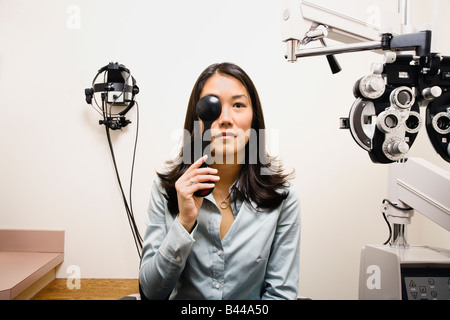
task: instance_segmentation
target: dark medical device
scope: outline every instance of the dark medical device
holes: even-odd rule
[[[201,143],[197,143],[202,145],[202,154],[209,153],[208,148],[210,144],[211,138],[211,126],[214,121],[219,118],[222,111],[222,106],[219,99],[213,95],[208,95],[201,98],[198,102],[196,106],[196,112],[199,117],[202,121],[204,126],[201,134],[197,136],[197,139],[201,139]],[[193,195],[200,197],[204,197],[211,193],[214,188],[209,189],[204,189],[196,191]],[[208,165],[204,162],[201,167],[205,167]]]
[[[134,78],[126,67],[120,64],[111,62],[99,70],[92,83],[92,87],[85,89],[86,102],[96,108],[103,117],[99,122],[100,125],[104,125],[113,130],[121,129],[132,122],[126,119],[125,114],[135,105],[135,95],[139,93],[139,89]],[[101,101],[101,107],[98,103],[94,93],[100,93]],[[104,74],[102,83],[95,83],[102,73]],[[93,104],[95,101],[95,107]],[[120,111],[116,109],[121,109]]]
[[[121,64],[112,62],[100,69],[93,80],[90,88],[85,89],[85,96],[87,104],[91,104],[94,108],[102,117],[98,124],[105,126],[107,139],[111,154],[115,171],[128,219],[139,256],[141,255],[143,239],[140,234],[134,218],[132,203],[132,187],[134,167],[137,143],[139,122],[139,112],[138,104],[135,100],[135,95],[139,93],[139,89],[134,78],[126,67]],[[136,131],[130,176],[129,195],[129,200],[124,191],[119,173],[111,137],[110,130],[120,130],[132,122],[124,117],[133,106],[136,106]],[[101,101],[100,105],[97,99],[98,95]],[[98,78],[101,82],[97,83]]]

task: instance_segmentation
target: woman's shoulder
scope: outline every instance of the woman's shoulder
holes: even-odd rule
[[[167,194],[163,186],[163,182],[161,178],[157,175],[156,175],[153,180],[152,187],[152,193],[155,195],[162,196],[160,197],[165,198],[166,194]]]
[[[279,188],[276,189],[277,193],[286,195],[285,196],[285,200],[290,199],[297,199],[299,198],[296,186],[295,185],[291,180],[286,180],[283,184],[283,186]]]
[[[282,205],[282,209],[290,211],[291,210],[299,210],[300,206],[300,199],[299,194],[295,185],[295,184],[290,181],[285,182],[285,187],[283,191],[284,192],[286,193],[286,198],[283,200]]]
[[[288,184],[288,190],[291,197],[296,199],[299,200],[299,195],[297,187],[294,183],[289,181]]]

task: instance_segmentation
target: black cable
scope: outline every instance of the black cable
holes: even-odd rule
[[[136,154],[139,128],[139,110],[138,103],[134,101],[136,105],[136,131],[130,176],[129,197],[129,202],[127,199],[122,184],[118,168],[110,133],[110,122],[115,120],[111,119],[113,114],[112,110],[113,106],[121,96],[125,96],[126,84],[132,75],[129,73],[122,91],[118,96],[114,96],[113,101],[109,105],[108,101],[108,92],[102,92],[101,97],[102,103],[100,108],[94,93],[93,100],[98,109],[95,108],[92,102],[91,103],[92,107],[103,117],[103,121],[99,123],[105,125],[107,140],[113,163],[116,176],[122,197],[128,220],[139,257],[141,257],[141,253],[143,244],[143,240],[139,232],[134,216],[132,201],[132,189]],[[107,72],[105,72],[103,76],[103,82],[106,83]],[[94,85],[95,81],[99,75],[98,73],[93,81],[92,88]],[[108,104],[110,109],[108,111]]]
[[[388,226],[389,232],[389,236],[387,240],[382,244],[385,245],[389,243],[392,237],[392,229],[390,224],[384,212],[383,211],[383,215],[384,219],[386,222]]]
[[[135,222],[134,215],[127,200],[122,184],[118,169],[116,160],[113,146],[111,141],[110,130],[109,126],[105,126],[106,130],[107,138],[115,171],[120,190],[130,226],[138,253],[139,257],[141,256],[142,244],[142,239],[139,233],[139,231]],[[132,188],[130,185],[130,190]]]
[[[133,152],[132,163],[130,175],[130,183],[129,194],[130,208],[133,215],[134,217],[134,214],[132,202],[132,190],[134,173],[134,169],[136,154],[138,140],[139,130],[139,106],[137,102],[135,100],[136,110],[136,127],[135,140]],[[144,242],[141,236],[138,231],[137,233],[140,243]],[[134,220],[133,218],[133,222],[137,231],[139,230],[138,229]],[[141,248],[142,248],[142,244],[141,243]]]
[[[396,204],[392,203],[391,201],[387,199],[383,199],[382,203],[384,204],[386,202],[397,209],[402,211],[406,211],[413,210],[413,208],[409,207],[400,207]],[[384,220],[385,220],[388,226],[389,232],[389,236],[387,240],[382,244],[386,245],[391,240],[392,236],[392,229],[390,224],[384,212],[382,212]]]
[[[110,134],[110,127],[106,124],[107,118],[111,113],[111,107],[109,114],[106,106],[105,109],[105,94],[102,97],[102,108],[105,125],[107,139],[116,175],[126,212],[129,223],[133,236],[138,254],[141,258],[142,244],[143,240],[139,232],[139,230],[135,221],[132,206],[132,187],[134,171],[135,157],[136,153],[138,136],[139,118],[139,109],[137,106],[137,116],[136,133],[133,154],[132,161],[130,182],[129,191],[129,204],[126,197],[122,184],[119,172],[117,165],[115,154]]]
[[[409,207],[400,207],[396,204],[392,203],[391,201],[387,199],[383,199],[383,202],[382,203],[388,202],[389,204],[399,210],[406,211],[413,210],[413,208]]]

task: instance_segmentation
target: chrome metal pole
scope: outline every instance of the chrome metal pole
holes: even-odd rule
[[[295,54],[296,58],[314,56],[324,55],[337,54],[349,52],[355,52],[360,51],[381,49],[382,47],[381,41],[370,41],[368,42],[354,43],[350,44],[342,45],[327,47],[323,47],[304,49],[298,50]]]
[[[391,242],[391,246],[396,247],[404,247],[404,248],[409,246],[406,239],[406,225],[404,224],[395,224],[394,222],[393,227],[393,237]]]

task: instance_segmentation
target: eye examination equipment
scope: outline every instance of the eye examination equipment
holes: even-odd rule
[[[214,121],[219,118],[222,111],[222,106],[219,99],[213,95],[208,95],[201,98],[198,102],[196,106],[196,112],[199,117],[202,121],[204,126],[203,131],[200,135],[199,128],[194,135],[198,139],[202,139],[196,144],[202,146],[202,156],[205,152],[210,153],[207,148],[209,148],[211,140],[211,126]],[[200,197],[204,197],[211,193],[214,188],[209,189],[205,189],[196,191],[193,195]],[[201,167],[205,167],[208,165],[204,162]]]
[[[352,107],[348,118],[341,118],[341,128],[349,129],[354,139],[360,147],[367,151],[372,161],[376,163],[390,163],[405,158],[424,122],[420,115],[420,106],[427,107],[426,128],[433,146],[440,156],[450,163],[450,58],[437,53],[431,53],[431,31],[427,30],[415,33],[397,34],[386,32],[381,34],[381,39],[354,43],[354,41],[374,38],[373,30],[361,22],[360,25],[354,25],[354,17],[347,17],[347,26],[344,14],[339,15],[335,26],[327,25],[321,21],[330,17],[330,10],[324,8],[320,9],[319,4],[331,1],[293,1],[283,14],[283,39],[287,46],[286,60],[294,63],[298,58],[321,55],[329,55],[366,50],[378,50],[387,51],[383,62],[375,62],[372,66],[372,72],[357,81],[354,86],[354,95],[356,99]],[[316,40],[324,41],[328,34],[339,35],[335,39],[352,42],[343,46],[306,48],[302,47]],[[413,54],[396,54],[401,50],[414,50]],[[358,34],[346,32],[346,28],[357,28]],[[315,16],[319,22],[308,20]],[[302,34],[298,28],[307,27]],[[303,12],[309,15],[305,18],[301,16]]]
[[[107,127],[113,130],[117,130],[126,126],[132,122],[125,118],[126,113],[135,105],[135,95],[139,93],[139,89],[134,78],[126,67],[117,63],[111,63],[101,68],[93,80],[91,88],[85,89],[86,102],[91,105],[102,115],[103,119],[99,120],[99,124]],[[98,103],[95,93],[101,93],[101,107]],[[103,74],[103,83],[95,83],[101,74]],[[120,111],[113,112],[113,108],[120,108]]]
[[[282,41],[286,43],[286,61],[295,63],[299,58],[326,55],[333,73],[339,72],[334,54],[369,50],[384,54],[383,61],[372,63],[371,72],[354,83],[353,94],[356,99],[351,107],[348,117],[340,119],[340,128],[349,130],[356,143],[368,153],[372,162],[390,165],[388,196],[382,203],[382,211],[390,230],[390,237],[384,245],[364,246],[361,256],[359,299],[450,299],[450,250],[423,246],[410,246],[406,239],[406,229],[415,209],[450,232],[450,173],[422,159],[408,158],[407,154],[412,147],[419,131],[425,126],[431,144],[442,159],[450,163],[450,57],[431,52],[431,30],[409,32],[407,8],[411,3],[405,0],[399,2],[401,11],[391,3],[380,1],[366,1],[288,0],[283,2],[282,21]],[[345,44],[328,47],[325,41],[327,37]],[[425,120],[420,113],[420,107],[426,108]],[[321,46],[310,47],[318,39]],[[368,15],[373,8],[377,14]]]
[[[99,69],[93,80],[90,88],[85,89],[85,94],[86,102],[91,105],[102,117],[98,124],[105,126],[106,134],[116,176],[134,240],[139,256],[141,253],[143,240],[140,234],[134,218],[132,203],[132,190],[134,166],[137,143],[139,122],[139,110],[137,101],[135,101],[135,97],[139,92],[139,88],[136,84],[136,81],[127,68],[122,64],[110,62],[109,64]],[[119,173],[112,141],[110,130],[121,130],[132,122],[124,116],[136,105],[136,131],[130,176],[129,195],[129,199],[127,199],[121,180]],[[103,82],[97,83],[101,78]],[[98,103],[100,97],[101,104]]]
[[[415,210],[419,212],[450,232],[450,173],[420,158],[411,158],[403,163],[395,163],[390,165],[389,170],[388,200],[384,201],[381,206],[382,213],[393,225],[392,233],[389,238],[390,243],[386,245],[367,245],[362,249],[360,264],[359,299],[389,299],[422,300],[429,299],[446,300],[450,299],[450,250],[436,247],[408,245],[405,227],[410,224]]]

